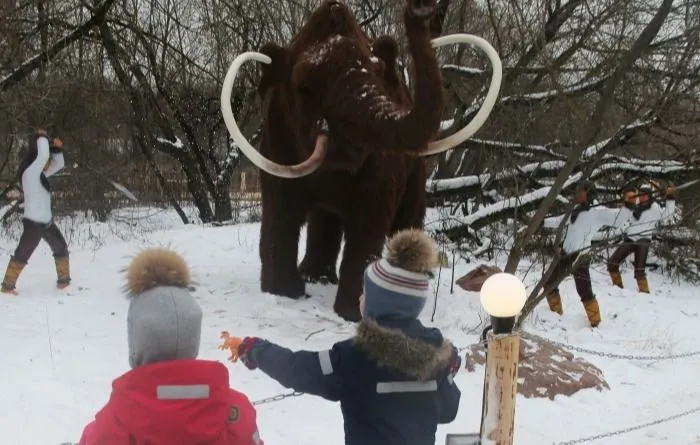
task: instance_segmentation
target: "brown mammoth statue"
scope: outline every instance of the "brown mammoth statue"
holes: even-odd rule
[[[345,241],[334,311],[349,322],[360,320],[358,300],[362,290],[362,275],[368,260],[381,254],[386,236],[404,227],[422,227],[425,210],[426,165],[423,157],[450,149],[472,136],[484,123],[497,99],[501,80],[501,64],[497,54],[487,42],[474,36],[459,33],[430,40],[429,22],[435,11],[435,0],[407,0],[404,17],[408,47],[414,66],[411,82],[412,97],[396,72],[396,44],[389,36],[371,42],[364,34],[351,11],[339,1],[327,0],[314,11],[286,48],[268,43],[258,52],[243,53],[234,60],[224,80],[221,95],[222,115],[232,138],[244,154],[261,169],[262,201],[263,208],[260,247],[262,291],[293,298],[305,296],[305,282],[297,266],[300,229],[309,217],[307,253],[301,268],[308,277],[326,275],[333,270],[340,246],[340,232],[344,233]],[[493,67],[492,79],[483,105],[472,121],[458,132],[442,140],[435,141],[442,115],[443,97],[441,74],[433,47],[456,43],[472,44],[486,53]],[[231,93],[238,70],[247,61],[262,62],[262,74],[258,89],[264,105],[264,120],[259,151],[255,150],[240,132],[232,113]],[[324,240],[331,240],[333,245],[323,246]]]

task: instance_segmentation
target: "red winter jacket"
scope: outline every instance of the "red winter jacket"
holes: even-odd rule
[[[79,445],[262,445],[256,423],[256,411],[245,395],[229,388],[228,369],[219,362],[199,360],[177,360],[140,367],[126,373],[114,381],[109,402],[95,417],[94,421],[86,426]]]

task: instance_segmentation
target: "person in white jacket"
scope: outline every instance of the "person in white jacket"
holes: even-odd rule
[[[51,188],[47,178],[61,170],[65,164],[63,153],[63,142],[57,138],[50,142],[46,132],[38,129],[34,139],[30,141],[28,152],[20,167],[21,185],[24,197],[23,231],[16,249],[9,262],[0,290],[4,293],[16,295],[16,283],[22,271],[41,240],[45,240],[49,244],[54,256],[57,275],[57,286],[64,289],[71,281],[70,275],[69,256],[67,244],[62,234],[53,221],[51,205]]]
[[[601,318],[599,304],[593,292],[590,278],[591,244],[597,232],[604,226],[622,229],[626,223],[626,215],[621,208],[614,209],[601,206],[592,206],[595,198],[595,186],[590,182],[585,182],[578,187],[576,194],[576,205],[567,224],[567,229],[562,248],[561,257],[555,268],[544,286],[547,301],[551,310],[559,314],[563,314],[563,308],[559,289],[553,284],[568,274],[573,273],[576,290],[585,309],[587,317],[591,326],[596,327],[600,324]]]
[[[674,186],[669,186],[665,191],[665,208],[652,198],[653,188],[645,183],[640,189],[638,194],[634,192],[634,198],[639,200],[630,211],[631,215],[624,230],[625,234],[624,242],[618,246],[608,260],[607,267],[613,284],[623,289],[623,284],[619,266],[629,255],[634,254],[634,276],[637,282],[639,293],[650,293],[646,272],[646,264],[651,238],[659,223],[669,222],[674,217],[675,207]]]

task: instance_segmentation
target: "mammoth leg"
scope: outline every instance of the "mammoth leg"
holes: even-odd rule
[[[375,217],[382,214],[369,210],[365,213],[356,213],[359,217],[351,218],[345,226],[345,233],[346,241],[341,262],[339,283],[333,310],[341,317],[348,321],[355,322],[362,320],[359,308],[359,298],[363,291],[363,276],[366,266],[376,258],[381,256],[387,233],[390,227],[391,217],[383,221]]]
[[[423,229],[425,215],[426,213],[427,196],[425,188],[427,172],[427,167],[424,159],[415,159],[416,164],[408,176],[405,191],[398,208],[391,230],[391,234],[409,228]]]
[[[336,266],[341,246],[342,236],[342,220],[335,215],[315,207],[307,216],[307,239],[305,256],[299,267],[299,271],[306,282],[315,282],[338,284],[338,278]]]
[[[259,248],[261,261],[261,291],[292,298],[306,297],[305,284],[298,272],[297,267],[298,244],[301,227],[304,221],[306,209],[295,194],[283,192],[287,185],[277,180],[269,178],[263,179],[268,175],[263,174],[262,182],[263,186],[263,205],[260,244]]]

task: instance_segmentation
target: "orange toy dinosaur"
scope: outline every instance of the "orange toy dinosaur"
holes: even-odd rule
[[[238,352],[238,347],[241,343],[242,339],[238,337],[231,336],[228,331],[222,331],[220,337],[224,342],[219,347],[220,350],[231,350],[231,355],[228,360],[235,363],[239,359]]]

